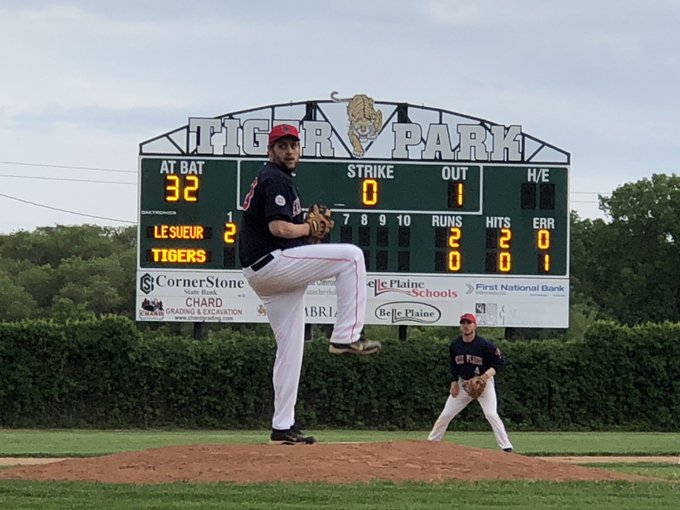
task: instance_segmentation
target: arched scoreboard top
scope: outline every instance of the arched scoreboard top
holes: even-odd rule
[[[447,110],[401,102],[375,101],[362,93],[349,98],[339,98],[334,91],[332,100],[314,100],[268,105],[210,117],[189,117],[188,124],[140,143],[140,155],[265,157],[267,133],[272,126],[279,123],[290,123],[300,128],[302,139],[302,158],[367,159],[383,159],[468,162],[479,161],[533,164],[570,164],[570,153],[524,132],[519,125],[505,126],[485,119]]]
[[[456,324],[460,313],[474,311],[482,324],[493,326],[568,327],[569,252],[569,153],[522,131],[521,125],[503,125],[457,112],[400,102],[378,101],[364,94],[341,98],[334,92],[329,100],[313,100],[257,107],[212,117],[189,117],[186,125],[140,143],[139,149],[139,212],[138,299],[140,320],[230,321],[265,321],[265,311],[243,279],[238,262],[238,231],[243,200],[255,175],[266,159],[267,134],[273,125],[287,123],[300,127],[302,158],[295,177],[303,201],[324,203],[333,208],[336,226],[330,241],[356,243],[365,253],[370,287],[367,324]],[[333,286],[322,282],[309,287],[306,312],[310,322],[333,322]]]

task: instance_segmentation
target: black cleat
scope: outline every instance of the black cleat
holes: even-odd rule
[[[505,448],[504,447],[503,452],[509,453],[512,453],[513,452],[513,448]]]
[[[362,332],[359,339],[355,342],[348,344],[331,343],[329,347],[329,352],[333,354],[344,354],[346,353],[360,355],[364,355],[377,354],[381,349],[381,343],[377,341],[368,341],[364,336],[363,332]]]
[[[312,444],[316,444],[316,439],[312,436],[305,436],[302,431],[297,430],[294,426],[289,429],[283,430],[272,429],[269,444],[296,445],[300,445],[304,444],[308,445]]]

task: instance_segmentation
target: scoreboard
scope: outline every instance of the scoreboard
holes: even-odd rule
[[[462,312],[475,312],[481,324],[489,326],[568,327],[569,253],[569,161],[475,161],[345,157],[305,157],[305,151],[293,179],[300,191],[303,210],[313,202],[330,206],[336,224],[329,242],[352,243],[363,249],[368,275],[369,294],[366,323],[374,324],[453,325]],[[138,260],[138,320],[264,322],[267,313],[240,273],[238,233],[244,199],[252,182],[266,160],[263,155],[223,154],[150,154],[140,150]],[[334,323],[334,288],[332,281],[310,285],[306,299],[307,321],[314,323]]]
[[[302,197],[309,197],[332,208],[336,224],[329,241],[354,243],[364,250],[368,272],[395,273],[545,275],[565,276],[567,272],[567,167],[426,164],[381,162],[343,163],[301,162],[295,178]],[[240,269],[237,253],[241,207],[250,184],[263,164],[259,161],[143,158],[142,165],[141,268]]]

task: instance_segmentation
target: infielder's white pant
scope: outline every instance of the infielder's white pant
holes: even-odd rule
[[[364,324],[366,301],[366,273],[363,253],[356,245],[322,243],[271,252],[275,259],[256,272],[249,268],[243,270],[244,275],[255,292],[263,302],[277,343],[277,350],[273,373],[274,403],[273,428],[283,430],[290,428],[296,419],[294,414],[303,357],[305,316],[304,311],[304,295],[309,284],[319,280],[336,277],[337,316],[331,339],[333,343],[351,343],[358,340]]]
[[[484,413],[485,417],[493,429],[496,441],[499,447],[503,449],[512,448],[512,446],[503,423],[497,412],[497,399],[493,377],[488,382],[484,391],[477,399]],[[462,385],[456,398],[449,396],[442,412],[436,421],[428,437],[428,441],[441,441],[451,420],[460,413],[473,399],[463,390]]]

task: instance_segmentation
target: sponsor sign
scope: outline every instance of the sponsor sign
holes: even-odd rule
[[[400,276],[386,274],[368,276],[366,323],[385,325],[423,325],[456,326],[461,313],[472,311],[477,315],[479,325],[495,327],[515,327],[543,325],[547,327],[568,327],[568,282],[564,279],[545,279],[537,283],[533,279],[492,277]],[[143,321],[238,322],[267,323],[266,308],[252,290],[240,271],[226,272],[144,270],[138,272],[137,319]],[[337,313],[334,279],[312,283],[307,290],[304,310],[307,322],[311,324],[334,324]]]

